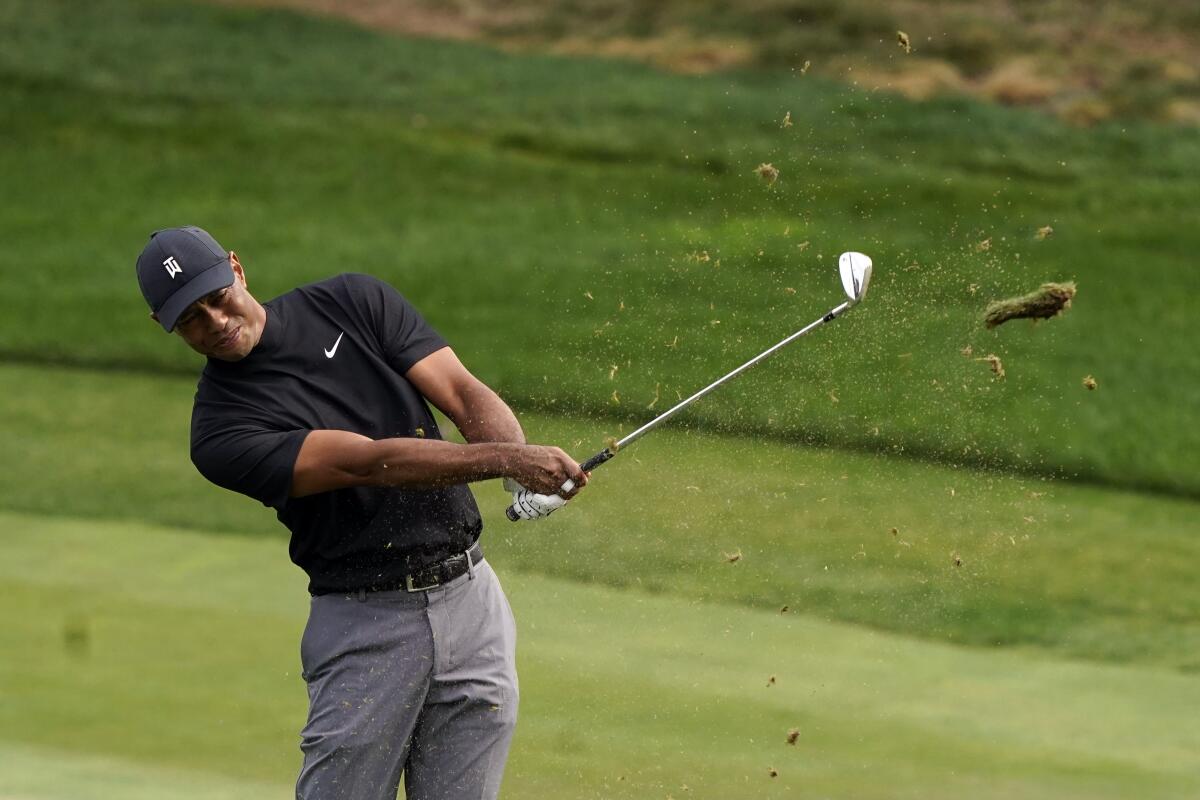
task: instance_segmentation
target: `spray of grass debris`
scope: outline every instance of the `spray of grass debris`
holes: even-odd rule
[[[1048,319],[1058,315],[1069,307],[1076,293],[1076,285],[1073,281],[1064,283],[1045,283],[1036,291],[1023,296],[991,302],[985,310],[984,320],[988,329],[994,328],[1012,319],[1022,318],[1037,319]]]
[[[1006,374],[1000,358],[994,354],[990,354],[984,357],[973,360],[987,362],[997,379],[1004,379]]]

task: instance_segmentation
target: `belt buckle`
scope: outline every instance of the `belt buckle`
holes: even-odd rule
[[[414,585],[413,576],[410,574],[405,577],[405,590],[411,593],[426,591],[435,588],[440,585],[441,581],[435,577],[432,583],[420,586]]]

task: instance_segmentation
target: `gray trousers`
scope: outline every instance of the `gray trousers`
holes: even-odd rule
[[[301,646],[301,660],[310,700],[309,717],[302,734],[303,764],[296,788],[297,800],[395,800],[403,773],[407,800],[493,800],[497,795],[517,715],[518,691],[515,664],[515,625],[511,609],[492,568],[483,560],[469,573],[441,587],[422,593],[399,591],[355,595],[333,594],[314,597]]]

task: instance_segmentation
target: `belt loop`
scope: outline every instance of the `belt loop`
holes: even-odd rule
[[[366,588],[360,588],[357,592],[357,598],[358,602],[366,602]]]
[[[474,564],[471,557],[471,550],[473,546],[465,551],[465,555],[469,580],[474,580]]]

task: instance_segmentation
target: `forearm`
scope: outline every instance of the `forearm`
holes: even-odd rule
[[[517,449],[520,445],[501,442],[488,442],[464,444],[428,439],[394,438],[373,441],[366,445],[362,466],[367,484],[413,488],[435,488],[503,477],[511,473],[514,464],[520,455]]]
[[[411,488],[435,488],[510,476],[528,487],[544,493],[552,493],[571,477],[579,486],[585,478],[574,461],[558,448],[503,442],[464,444],[421,438],[391,438],[374,440],[360,434],[337,430],[319,430],[308,433],[297,457],[290,496],[301,497],[326,491],[363,486],[387,486]]]
[[[510,408],[495,392],[481,382],[477,382],[462,395],[460,408],[451,419],[468,443],[494,442],[525,443],[525,437],[519,422]]]

